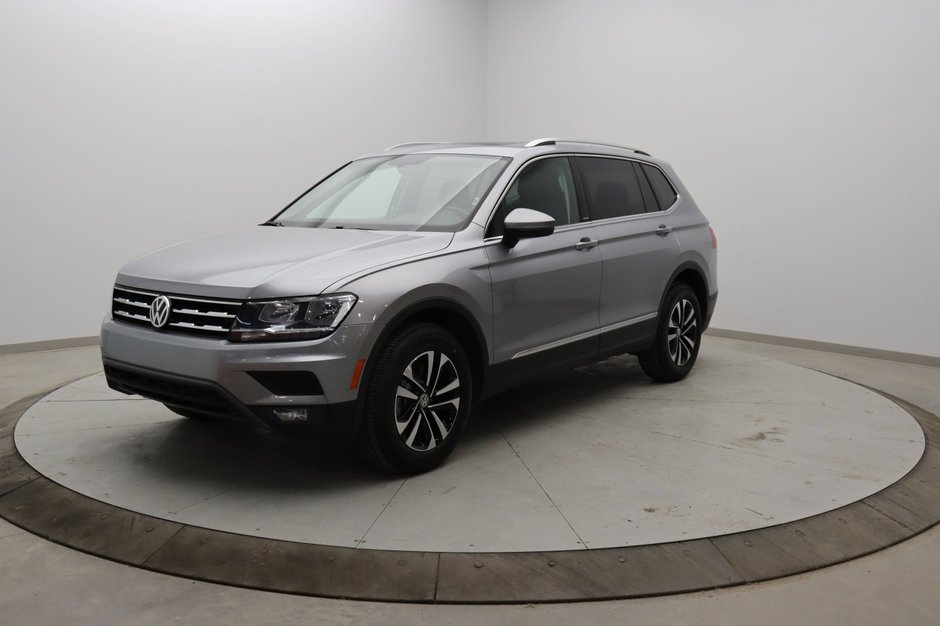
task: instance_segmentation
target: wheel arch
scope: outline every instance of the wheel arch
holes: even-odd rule
[[[703,320],[710,320],[709,301],[709,287],[706,273],[702,267],[693,261],[686,261],[676,268],[667,282],[661,296],[658,311],[662,311],[667,296],[672,286],[678,282],[686,283],[693,291],[699,301]]]
[[[473,378],[472,390],[474,398],[478,397],[484,383],[489,359],[489,353],[483,330],[472,314],[457,301],[441,296],[424,298],[413,303],[393,315],[385,324],[374,344],[363,372],[362,380],[365,385],[370,379],[377,355],[397,333],[408,326],[423,322],[435,324],[444,328],[453,334],[464,348],[470,365]]]

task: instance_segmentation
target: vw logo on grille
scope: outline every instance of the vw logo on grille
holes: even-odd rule
[[[160,295],[153,300],[150,306],[149,315],[149,319],[154,328],[161,328],[165,326],[169,319],[170,310],[171,306],[170,301],[166,296]]]

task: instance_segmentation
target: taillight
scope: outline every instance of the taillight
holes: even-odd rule
[[[711,240],[711,245],[712,249],[717,249],[717,237],[715,232],[713,228],[709,225],[708,229],[709,229],[710,236]]]

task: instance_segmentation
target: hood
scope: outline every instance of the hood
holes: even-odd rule
[[[287,297],[319,294],[332,284],[363,270],[437,251],[447,247],[454,233],[427,232],[368,231],[364,230],[256,226],[172,245],[132,261],[121,269],[116,282],[127,286],[171,293],[235,299]]]

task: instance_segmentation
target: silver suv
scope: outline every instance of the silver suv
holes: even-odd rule
[[[187,417],[221,417],[267,427],[308,428],[351,442],[372,463],[395,472],[418,473],[439,465],[454,449],[474,402],[553,369],[570,367],[624,353],[636,354],[644,371],[655,381],[683,379],[693,366],[717,298],[715,234],[670,165],[636,149],[560,139],[538,139],[525,144],[405,144],[343,165],[263,224],[178,244],[127,263],[116,277],[111,312],[101,327],[101,348],[107,381],[113,389],[150,398]]]

